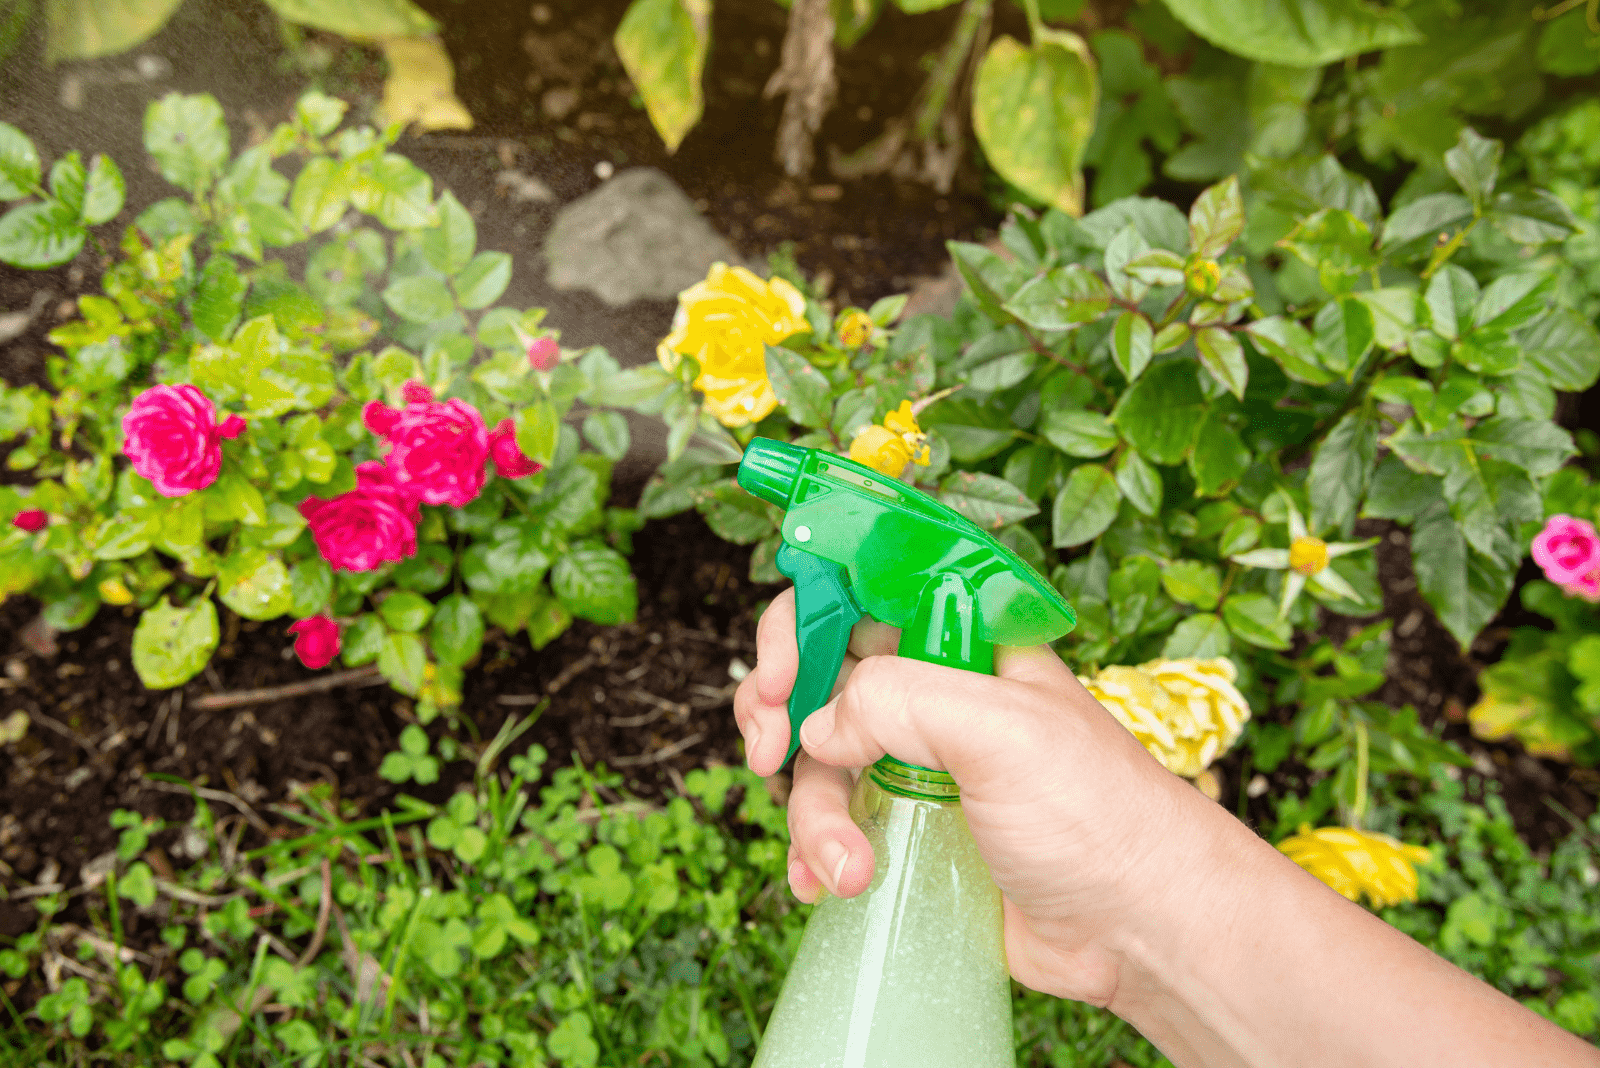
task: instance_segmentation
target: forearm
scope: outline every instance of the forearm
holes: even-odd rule
[[[1214,805],[1209,807],[1174,895],[1126,945],[1126,966],[1111,1008],[1145,1034],[1180,1068],[1195,1066],[1335,1066],[1600,1065],[1600,1052],[1448,963],[1369,913],[1332,892]]]

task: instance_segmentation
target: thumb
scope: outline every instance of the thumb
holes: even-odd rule
[[[947,771],[959,780],[966,776],[977,776],[1014,764],[1019,747],[1034,745],[1040,718],[1034,714],[1033,688],[1029,683],[895,656],[870,656],[856,666],[839,694],[807,720],[801,731],[801,743],[816,760],[834,766],[865,767],[887,754],[907,763]],[[1030,670],[1031,661],[1023,659],[1021,669]],[[1071,678],[1063,665],[1056,670]]]
[[[996,645],[994,651],[995,675],[1029,684],[1050,687],[1063,687],[1076,678],[1074,674],[1048,645],[1017,647]]]

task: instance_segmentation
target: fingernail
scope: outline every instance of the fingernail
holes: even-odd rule
[[[747,760],[747,766],[751,766],[753,771],[753,759],[754,751],[761,737],[761,731],[758,725],[752,724],[745,734],[745,745]]]
[[[820,854],[824,864],[832,870],[832,884],[830,888],[831,892],[837,894],[838,887],[849,858],[848,850],[836,841],[829,841],[821,847]]]
[[[796,888],[801,876],[805,870],[805,865],[798,857],[790,863],[788,870],[788,880],[792,890]]]
[[[835,717],[833,704],[830,702],[809,716],[802,725],[800,733],[802,743],[810,748],[814,748],[827,741],[834,729]]]

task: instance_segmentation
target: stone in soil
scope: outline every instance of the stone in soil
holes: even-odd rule
[[[549,283],[558,290],[588,289],[616,308],[640,299],[669,299],[703,278],[714,262],[741,263],[735,248],[711,227],[685,193],[664,173],[652,167],[637,167],[622,172],[563,208],[554,220],[544,244]]]

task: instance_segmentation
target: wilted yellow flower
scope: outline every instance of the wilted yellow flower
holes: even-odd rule
[[[112,577],[101,581],[97,588],[102,602],[115,606],[126,605],[133,601],[134,597],[120,578]]]
[[[859,310],[853,310],[843,316],[837,327],[837,333],[841,344],[849,348],[858,348],[869,340],[874,332],[875,324],[868,314]]]
[[[1248,704],[1233,684],[1238,674],[1230,659],[1220,658],[1157,660],[1137,667],[1113,666],[1101,669],[1093,678],[1081,679],[1086,687],[1169,771],[1192,779],[1235,744],[1250,714]]]
[[[1279,843],[1278,848],[1296,863],[1347,899],[1355,901],[1364,893],[1373,907],[1385,907],[1417,899],[1418,879],[1414,865],[1427,862],[1431,855],[1427,848],[1402,843],[1386,835],[1352,828],[1330,827],[1313,830],[1303,823],[1296,834]]]
[[[1316,537],[1307,535],[1293,539],[1289,549],[1289,567],[1294,571],[1307,576],[1316,575],[1329,565],[1330,555],[1327,543]]]
[[[706,279],[682,291],[670,334],[658,346],[658,360],[667,371],[674,371],[685,354],[699,361],[701,372],[693,384],[705,394],[705,407],[723,426],[736,427],[756,422],[770,414],[778,402],[767,377],[764,347],[810,329],[805,317],[805,298],[788,282],[778,277],[766,282],[745,268],[714,263]]]
[[[926,434],[921,431],[911,410],[911,402],[907,399],[898,409],[887,414],[882,425],[874,425],[864,428],[853,440],[848,454],[850,459],[870,467],[891,478],[898,478],[910,461],[925,465],[931,460],[931,451],[926,444]]]

